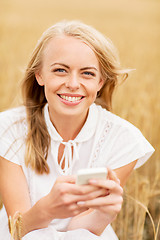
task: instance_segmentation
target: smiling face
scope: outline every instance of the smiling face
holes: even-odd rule
[[[101,88],[103,84],[103,80],[101,78],[99,63],[93,50],[86,44],[80,40],[73,37],[65,36],[60,37],[52,38],[48,43],[43,53],[42,66],[40,72],[36,73],[35,75],[39,85],[44,86],[45,94],[46,98],[48,102],[50,115],[52,119],[57,118],[76,117],[81,117],[81,119],[85,119],[89,108],[91,104],[95,101],[97,93]]]

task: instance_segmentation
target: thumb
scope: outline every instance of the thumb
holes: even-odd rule
[[[74,184],[76,181],[76,176],[74,175],[70,175],[68,176],[59,176],[56,181],[55,183],[70,183]]]
[[[120,181],[116,174],[112,169],[108,168],[107,167],[108,171],[108,179],[111,180],[115,181],[116,183],[120,184]]]

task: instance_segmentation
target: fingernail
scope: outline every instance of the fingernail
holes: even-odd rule
[[[93,179],[89,180],[89,184],[90,183],[96,184],[97,182],[97,180]]]
[[[78,203],[77,201],[77,205],[81,206],[86,204],[85,203],[84,201],[79,201]]]

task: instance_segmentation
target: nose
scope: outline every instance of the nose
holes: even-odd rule
[[[76,75],[78,74],[71,74],[68,78],[65,84],[65,86],[71,90],[72,91],[79,89],[80,85],[78,76]]]

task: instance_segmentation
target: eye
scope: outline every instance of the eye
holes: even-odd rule
[[[89,76],[94,76],[92,77],[96,76],[94,72],[88,71],[83,72],[84,75]]]
[[[61,68],[57,68],[52,71],[54,72],[65,73],[67,71],[65,69]]]

